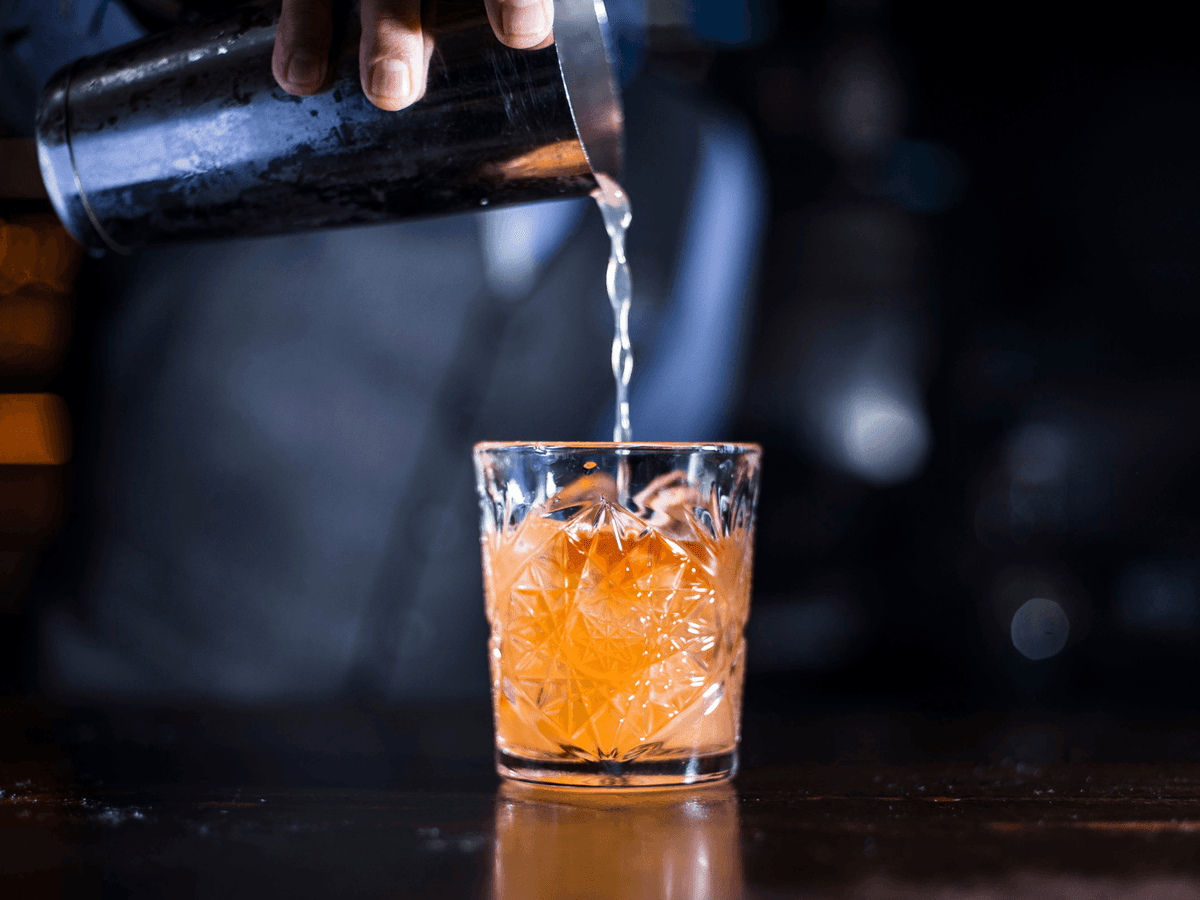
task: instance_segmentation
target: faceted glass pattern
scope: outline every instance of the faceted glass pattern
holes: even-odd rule
[[[482,515],[482,538],[498,760],[502,774],[529,780],[602,785],[688,783],[725,777],[735,765],[744,659],[743,631],[749,609],[752,538],[758,475],[758,448],[735,445],[478,445],[476,455]]]

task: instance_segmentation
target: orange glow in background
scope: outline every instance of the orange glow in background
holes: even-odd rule
[[[42,393],[38,394],[0,394],[0,465],[61,465],[69,461],[71,454],[71,439],[69,415],[64,401],[56,395]]]
[[[27,285],[42,285],[52,290],[66,293],[72,290],[74,279],[81,261],[81,249],[51,215],[27,215],[8,221],[0,220],[0,294],[11,293]]]

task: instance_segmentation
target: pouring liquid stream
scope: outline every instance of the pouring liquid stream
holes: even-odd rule
[[[598,187],[591,193],[597,203],[611,242],[611,249],[606,276],[606,286],[614,318],[614,336],[611,359],[616,386],[616,409],[613,442],[629,442],[631,437],[628,391],[633,363],[628,327],[631,302],[631,275],[625,252],[625,235],[631,220],[631,209],[627,193],[616,181],[604,174],[597,174]]]

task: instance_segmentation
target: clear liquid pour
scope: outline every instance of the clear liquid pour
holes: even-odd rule
[[[616,411],[613,438],[617,443],[631,441],[630,415],[628,393],[633,363],[628,327],[629,313],[632,299],[630,270],[625,255],[625,235],[631,220],[631,208],[627,194],[616,181],[604,174],[597,174],[598,188],[591,193],[597,203],[612,244],[606,278],[607,291],[614,318],[614,339],[612,349],[612,366],[616,387]]]

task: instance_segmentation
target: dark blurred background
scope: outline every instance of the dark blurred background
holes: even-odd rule
[[[950,709],[1011,707],[1191,710],[1196,688],[1197,566],[1197,357],[1195,353],[1200,229],[1200,96],[1195,57],[1170,15],[1148,8],[1118,12],[1014,5],[991,9],[900,3],[780,6],[776,34],[764,48],[716,59],[708,82],[750,114],[771,173],[772,221],[765,252],[754,361],[738,433],[764,442],[769,462],[761,508],[754,635],[760,696],[823,696],[835,704],[887,698]]]
[[[671,319],[670,279],[689,214],[669,205],[702,189],[705,175],[653,197],[657,169],[645,160],[672,146],[693,166],[709,132],[739,139],[749,205],[762,211],[743,236],[757,254],[739,270],[750,299],[729,319],[733,397],[703,422],[720,432],[689,436],[759,441],[765,448],[746,697],[748,751],[761,721],[800,727],[820,716],[887,711],[939,719],[1006,714],[1177,719],[1191,714],[1200,679],[1199,485],[1191,463],[1200,447],[1200,364],[1194,346],[1200,309],[1200,72],[1189,30],[1167,7],[981,6],[859,0],[797,4],[757,0],[744,4],[650,3],[645,36],[627,52],[630,118],[664,130],[664,111],[715,127],[680,125],[660,142],[630,128],[635,305],[644,304],[646,333]],[[66,397],[76,435],[71,512],[56,536],[3,556],[6,691],[70,708],[65,740],[91,761],[161,745],[196,768],[266,773],[281,765],[320,779],[356,753],[362,779],[385,776],[389,752],[453,758],[453,747],[486,748],[489,724],[441,710],[395,724],[393,710],[429,702],[486,703],[481,593],[471,534],[441,538],[459,606],[444,606],[436,590],[397,626],[380,594],[407,572],[387,570],[339,625],[336,601],[292,619],[268,604],[250,625],[263,642],[262,671],[226,668],[248,621],[196,603],[171,630],[135,627],[147,604],[105,614],[129,583],[169,606],[174,576],[97,562],[139,504],[122,510],[121,484],[147,496],[179,490],[170,528],[221,528],[219,511],[164,434],[205,432],[175,416],[182,393],[139,404],[128,392],[170,380],[172,335],[222,330],[193,309],[155,313],[148,282],[201,278],[212,264],[184,248],[122,261],[86,261],[78,280],[72,348],[57,376],[3,390],[49,390]],[[506,385],[546,382],[546,371],[500,362],[477,379],[471,342],[449,333],[442,369],[477,385],[464,397],[443,386],[432,402],[475,411],[468,423],[437,427],[429,415],[389,439],[426,435],[403,468],[454,458],[435,484],[469,478],[468,445],[476,438],[588,437],[604,419],[606,347],[600,222],[587,217],[565,246],[596,285],[577,297],[567,276],[542,278],[523,308],[532,317],[586,323],[578,347],[600,343],[584,404],[574,383],[535,395],[539,402],[582,408],[541,419],[488,413],[505,404]],[[323,689],[278,671],[306,663],[281,651],[273,672],[271,646],[335,630],[350,621],[363,629]],[[433,686],[395,669],[424,664],[378,643],[429,644],[452,675]],[[137,641],[189,641],[211,649],[207,662],[138,661]],[[219,551],[237,555],[237,540],[204,556],[212,592],[237,598]],[[443,497],[424,489],[421,522],[453,502],[470,512],[469,479]],[[476,319],[511,294],[493,280],[455,315]],[[182,744],[223,739],[243,755],[227,769]],[[152,468],[169,455],[168,475],[140,489],[112,458]],[[634,389],[634,435],[655,440],[655,420]],[[441,223],[405,233],[451,247],[459,225]],[[251,593],[311,589],[263,582],[271,573],[257,562]],[[269,532],[272,506],[241,507],[238,516]],[[465,637],[438,644],[439,609]],[[159,354],[152,366],[121,375],[121,360]],[[283,244],[239,250],[245,267]],[[380,531],[412,530],[384,508]],[[393,541],[371,559],[409,560]],[[267,344],[281,320],[268,318],[254,334]],[[655,352],[646,347],[635,365],[654,373]],[[293,513],[321,516],[320,494]],[[537,350],[518,344],[512,359],[535,359]],[[423,565],[437,565],[439,548],[423,548]],[[162,24],[141,9],[138,28]]]

